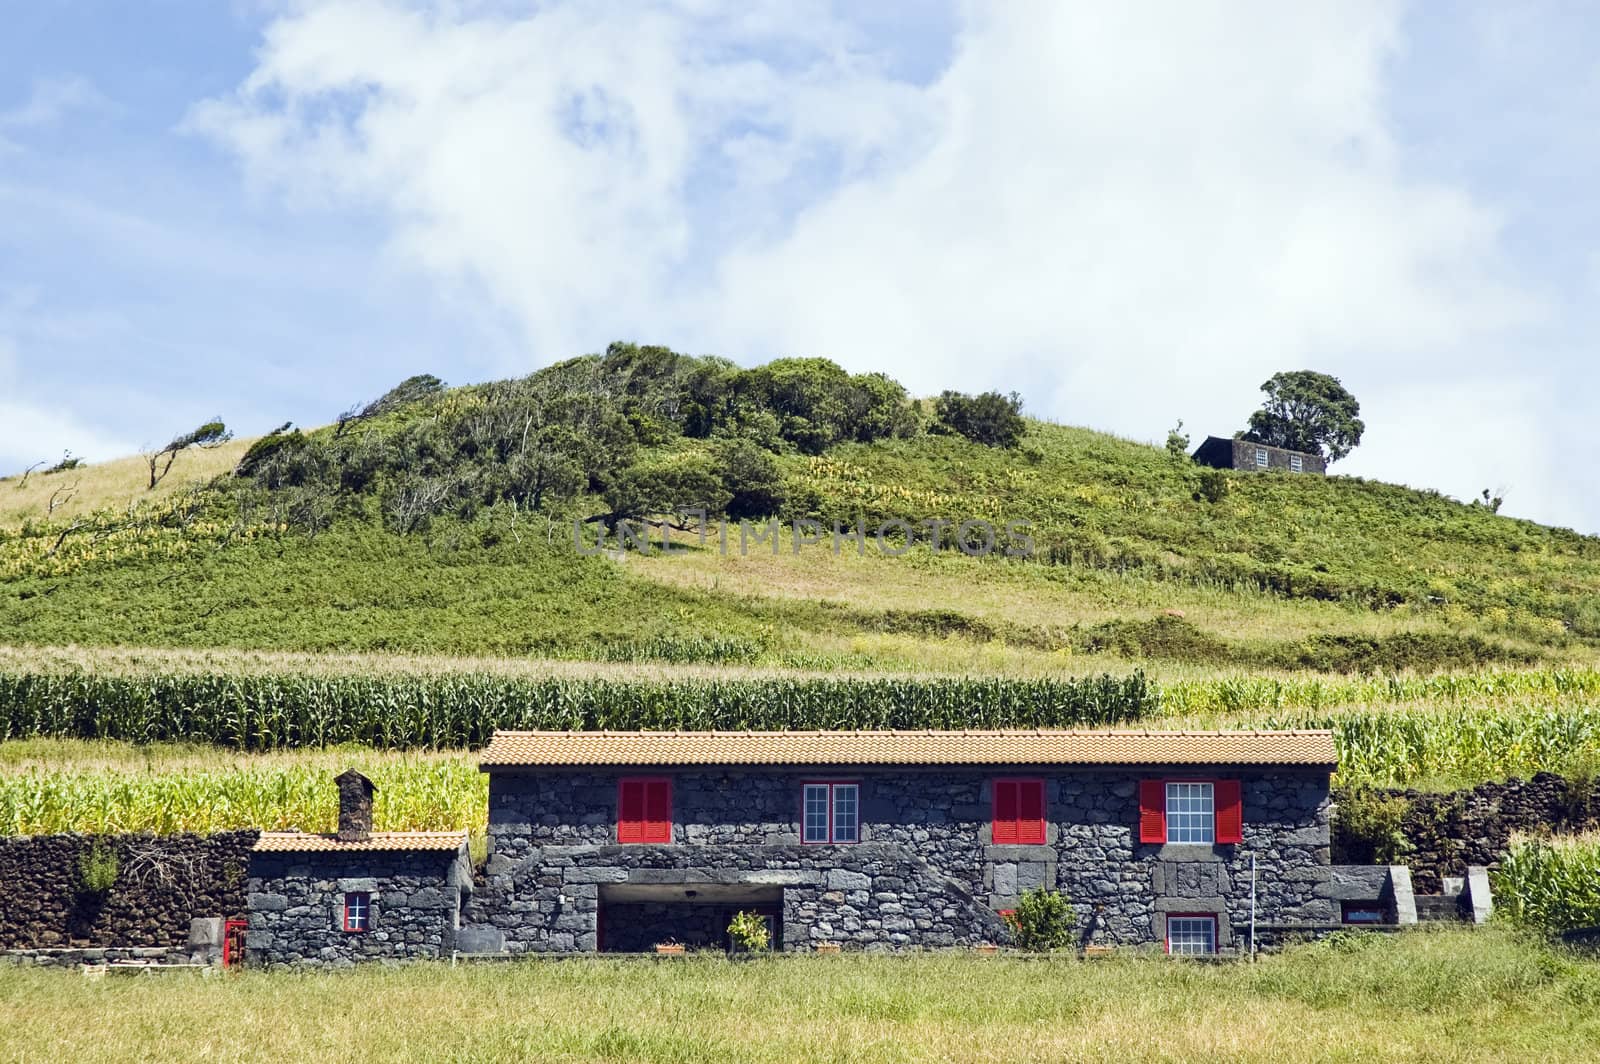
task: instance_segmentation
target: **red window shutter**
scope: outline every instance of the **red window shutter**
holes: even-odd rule
[[[619,786],[619,806],[617,832],[618,843],[644,842],[645,820],[645,793],[644,780],[622,780]]]
[[[1215,816],[1215,841],[1219,844],[1236,844],[1242,842],[1242,801],[1240,780],[1219,780],[1214,782]]]
[[[1018,809],[1019,805],[1018,782],[1009,780],[996,780],[993,784],[993,801],[992,842],[997,845],[1018,843]]]
[[[1043,844],[1045,840],[1045,814],[1044,783],[1040,780],[1030,780],[1019,783],[1019,808],[1017,834],[1017,842],[1027,844]]]
[[[668,843],[672,841],[671,785],[668,779],[655,779],[646,782],[646,824],[644,834],[646,842]]]
[[[1140,815],[1140,842],[1145,843],[1165,844],[1166,840],[1165,795],[1165,785],[1163,780],[1141,780],[1139,787]]]

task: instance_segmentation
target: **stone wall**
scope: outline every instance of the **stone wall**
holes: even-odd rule
[[[1295,455],[1301,457],[1302,473],[1326,474],[1326,462],[1322,456],[1254,443],[1242,439],[1210,436],[1197,448],[1192,457],[1197,464],[1216,468],[1255,471],[1260,469],[1256,462],[1257,447],[1267,451],[1268,469],[1289,472],[1294,472],[1291,460]]]
[[[1530,780],[1514,779],[1441,794],[1395,789],[1379,793],[1405,798],[1408,804],[1400,829],[1412,849],[1399,858],[1410,866],[1418,894],[1438,894],[1442,889],[1444,876],[1461,877],[1469,865],[1496,868],[1509,847],[1510,835],[1520,831],[1580,831],[1600,825],[1600,798],[1592,793],[1574,797],[1564,778],[1554,773],[1539,773]],[[1360,840],[1341,840],[1335,860],[1369,859],[1368,853],[1356,851]]]
[[[1043,846],[991,845],[990,773],[962,770],[878,772],[842,776],[861,783],[861,844],[803,846],[799,840],[800,787],[807,774],[777,770],[673,773],[673,843],[660,845],[615,844],[617,773],[493,774],[490,785],[489,860],[482,889],[464,914],[473,941],[516,952],[595,950],[597,913],[608,890],[660,887],[663,895],[701,883],[729,887],[782,886],[785,949],[805,949],[822,940],[867,949],[964,945],[1004,941],[1007,932],[995,911],[1013,906],[1021,892],[1038,885],[1066,891],[1077,910],[1086,943],[1129,944],[1161,941],[1168,913],[1216,913],[1223,947],[1249,919],[1250,867],[1255,858],[1258,924],[1324,925],[1336,920],[1329,893],[1326,773],[1241,772],[1245,840],[1228,846],[1163,846],[1138,843],[1138,772],[1082,771],[1045,775],[1048,825]]]
[[[1257,449],[1267,451],[1268,469],[1286,472],[1292,472],[1292,457],[1300,457],[1303,473],[1326,474],[1326,462],[1321,456],[1252,442],[1242,439],[1233,439],[1232,444],[1233,469],[1247,471],[1253,471],[1261,469],[1256,460]]]
[[[145,964],[194,964],[188,950],[177,947],[87,947],[79,948],[0,950],[0,965],[7,964],[32,967],[76,968],[87,965],[132,963]]]
[[[4,892],[4,904],[0,906],[0,948],[17,949],[85,947],[185,947],[192,917],[243,917],[249,852],[258,834],[252,830],[211,835],[20,836],[0,838],[0,887]],[[118,878],[104,895],[87,894],[79,887],[79,859],[97,841],[117,855]]]
[[[358,960],[448,957],[454,949],[463,889],[470,891],[469,866],[464,844],[461,852],[417,851],[253,853],[248,880],[247,964],[263,966],[290,964],[345,966]],[[343,930],[344,897],[348,891],[370,894],[370,928],[362,933]]]

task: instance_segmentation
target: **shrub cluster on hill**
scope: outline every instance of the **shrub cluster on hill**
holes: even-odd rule
[[[774,454],[819,455],[835,445],[914,436],[929,425],[902,385],[882,373],[851,374],[827,359],[791,357],[746,370],[722,358],[687,356],[662,347],[615,343],[604,352],[559,363],[524,378],[447,391],[435,376],[414,376],[371,403],[349,409],[333,431],[302,433],[285,426],[258,441],[238,464],[241,507],[267,512],[273,523],[319,532],[343,512],[364,511],[370,498],[388,525],[400,533],[420,530],[440,514],[468,518],[482,508],[499,504],[535,511],[552,511],[585,494],[604,500],[610,520],[694,508],[736,518],[776,514],[786,499]],[[996,446],[1014,446],[1024,430],[1017,397],[945,394],[939,398],[932,427]]]

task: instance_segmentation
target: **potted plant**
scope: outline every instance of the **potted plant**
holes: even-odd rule
[[[766,951],[771,946],[771,932],[766,918],[756,912],[740,911],[734,915],[727,929],[733,952],[738,953],[757,953]]]
[[[659,955],[671,955],[675,956],[684,955],[686,951],[685,945],[673,939],[669,939],[655,944],[655,952]]]

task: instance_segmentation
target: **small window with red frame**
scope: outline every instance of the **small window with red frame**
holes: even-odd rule
[[[371,926],[371,898],[369,892],[347,892],[344,897],[343,930],[347,932],[367,932]]]
[[[1167,952],[1172,955],[1211,955],[1217,952],[1218,918],[1211,914],[1173,914],[1167,917]]]

